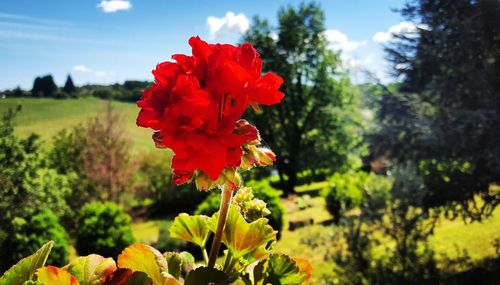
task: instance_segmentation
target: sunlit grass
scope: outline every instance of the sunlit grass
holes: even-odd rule
[[[81,123],[85,123],[92,118],[103,114],[106,110],[109,101],[88,97],[89,98],[71,99],[63,99],[63,100],[44,98],[12,98],[0,99],[0,114],[11,108],[15,109],[18,105],[22,105],[22,110],[16,117],[14,121],[15,127],[15,133],[23,137],[33,133],[40,135],[45,145],[51,146],[51,138],[61,130],[71,128]],[[155,151],[154,145],[151,139],[151,131],[137,126],[135,122],[139,110],[135,104],[113,101],[111,101],[112,106],[121,114],[125,137],[131,140],[133,153],[145,151]]]
[[[460,219],[452,220],[442,219],[436,228],[434,236],[430,240],[431,244],[438,253],[444,253],[451,257],[457,257],[457,248],[461,250],[465,249],[472,260],[477,261],[489,257],[495,257],[496,253],[493,244],[493,240],[500,238],[500,208],[497,208],[494,212],[492,217],[481,222],[477,222],[466,224]]]
[[[163,226],[164,220],[148,220],[146,221],[142,221],[133,223],[132,226],[133,233],[135,242],[137,243],[154,244],[158,239],[160,230],[160,226]]]

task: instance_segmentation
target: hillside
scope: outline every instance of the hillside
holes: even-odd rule
[[[21,105],[22,109],[15,119],[15,132],[21,136],[26,136],[31,133],[36,133],[40,135],[46,146],[50,144],[51,138],[59,131],[65,128],[71,128],[80,123],[85,123],[90,119],[106,111],[108,101],[91,97],[88,98],[59,100],[46,98],[39,99],[35,98],[12,98],[0,99],[0,112],[3,113],[10,108],[16,108],[16,106]],[[121,114],[127,137],[131,140],[134,153],[154,150],[154,145],[151,139],[151,130],[144,129],[136,126],[135,122],[139,109],[135,104],[112,101],[112,105]]]

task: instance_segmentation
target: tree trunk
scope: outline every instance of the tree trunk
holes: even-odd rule
[[[297,180],[297,175],[295,171],[291,170],[292,171],[288,171],[287,176],[288,176],[288,180],[286,182],[285,188],[283,189],[284,193],[284,196],[289,196],[287,195],[295,194],[295,190],[294,187],[296,186]]]

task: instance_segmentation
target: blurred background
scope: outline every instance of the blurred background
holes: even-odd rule
[[[252,43],[264,60],[263,70],[276,72],[286,80],[281,89],[287,95],[280,105],[244,114],[260,130],[264,143],[278,154],[275,166],[244,173],[244,183],[271,209],[270,223],[280,234],[275,250],[310,260],[314,268],[313,284],[497,284],[500,279],[500,104],[500,0],[458,0],[252,1],[193,1],[85,0],[64,1],[6,0],[0,2],[0,272],[52,239],[57,242],[48,263],[61,266],[77,256],[93,252],[113,257],[132,242],[148,243],[162,251],[186,250],[198,255],[197,249],[169,237],[167,228],[179,212],[211,215],[218,210],[219,193],[196,191],[194,185],[174,186],[171,180],[169,151],[155,149],[150,130],[136,127],[135,120],[139,110],[135,103],[153,80],[150,70],[176,53],[190,53],[188,38],[197,35],[211,43]]]

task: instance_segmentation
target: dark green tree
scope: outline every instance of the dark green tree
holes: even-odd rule
[[[401,11],[408,20],[414,22],[418,28],[415,33],[397,36],[394,42],[387,49],[389,59],[393,62],[395,72],[402,80],[399,91],[386,93],[379,116],[384,126],[380,134],[382,149],[390,152],[391,157],[400,161],[407,160],[420,161],[422,167],[428,170],[424,176],[426,187],[430,189],[426,206],[452,205],[473,219],[478,219],[485,214],[491,213],[499,201],[498,196],[488,194],[490,185],[500,183],[500,148],[498,131],[500,127],[500,44],[500,2],[488,0],[437,0],[410,1]],[[473,200],[479,194],[486,203],[478,206]]]
[[[71,94],[75,92],[76,90],[76,88],[71,77],[72,76],[68,74],[65,84],[63,88],[63,91],[69,94]]]
[[[265,108],[255,114],[248,114],[250,120],[254,122],[270,146],[278,155],[277,168],[280,176],[281,186],[287,194],[294,192],[294,187],[297,183],[297,173],[304,170],[313,170],[327,167],[337,171],[346,168],[349,154],[359,143],[357,129],[354,116],[356,98],[349,89],[349,81],[339,71],[339,55],[328,49],[324,34],[325,29],[323,11],[317,3],[301,4],[298,8],[290,7],[282,8],[278,14],[278,28],[272,28],[267,21],[256,17],[252,26],[243,39],[252,43],[263,58],[263,70],[276,72],[285,80],[281,89],[286,95],[279,107]]]
[[[0,121],[0,216],[0,271],[7,269],[12,263],[12,243],[17,240],[21,243],[19,234],[13,221],[28,217],[28,210],[36,211],[44,209],[50,210],[59,217],[67,215],[70,210],[65,201],[71,194],[70,182],[71,178],[65,175],[58,174],[55,170],[47,168],[37,136],[33,134],[27,138],[21,139],[14,135],[14,129],[12,123],[16,111],[8,110],[2,117]],[[30,248],[25,248],[23,252],[27,252]],[[28,242],[18,246],[30,244]]]
[[[37,77],[35,78],[32,90],[32,96],[37,97],[51,97],[57,91],[57,87],[55,83],[54,82],[52,75],[45,75],[47,76]]]

